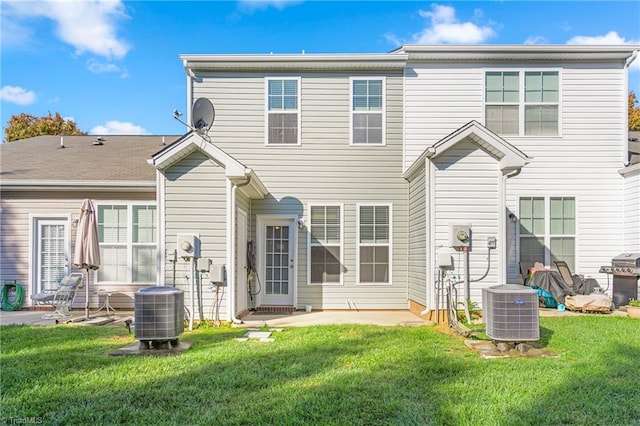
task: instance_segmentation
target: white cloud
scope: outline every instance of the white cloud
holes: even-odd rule
[[[616,31],[611,31],[605,35],[595,36],[575,36],[568,40],[566,44],[577,45],[615,45],[638,44],[640,43],[640,41],[634,40],[627,40],[619,35]]]
[[[96,74],[111,73],[120,73],[122,78],[128,77],[128,72],[112,62],[102,63],[92,58],[87,63],[87,69],[92,72]]]
[[[575,36],[568,40],[566,44],[575,45],[636,45],[640,44],[640,40],[628,40],[621,36],[615,31],[610,31],[609,33],[599,36]],[[640,71],[640,60],[636,59],[631,65],[630,68],[636,71]]]
[[[543,36],[530,36],[525,40],[524,44],[528,45],[547,44],[548,44],[548,39]]]
[[[420,17],[426,18],[431,22],[428,26],[418,33],[413,35],[413,42],[420,44],[475,44],[484,42],[495,35],[494,30],[489,26],[481,26],[471,22],[460,22],[455,15],[455,8],[448,6],[433,4],[430,11],[419,10]],[[477,10],[473,13],[477,18],[482,16],[481,11]]]
[[[150,134],[147,130],[142,127],[129,122],[124,122],[113,120],[114,121],[109,121],[104,125],[100,125],[96,126],[89,131],[89,134],[96,135],[145,135]]]
[[[265,10],[272,7],[278,10],[281,10],[289,6],[298,4],[302,2],[301,0],[240,0],[239,3],[240,8],[246,10],[250,11],[259,10]]]
[[[15,19],[21,21],[31,18],[39,18],[43,17],[52,20],[56,25],[56,35],[63,41],[73,46],[76,54],[80,55],[86,52],[111,59],[122,59],[130,49],[129,43],[117,36],[117,24],[121,21],[128,18],[123,3],[119,0],[94,0],[76,1],[54,0],[36,0],[38,1],[8,2],[3,9],[3,13],[8,13]],[[29,27],[21,22],[20,27]]]
[[[34,103],[36,100],[36,95],[33,91],[29,91],[19,86],[4,85],[0,91],[0,96],[1,100],[10,103],[21,105],[28,105]]]

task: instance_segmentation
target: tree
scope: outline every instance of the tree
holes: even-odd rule
[[[38,117],[24,113],[17,115],[13,115],[10,117],[5,130],[4,140],[8,142],[43,135],[87,135],[87,133],[80,131],[77,127],[75,122],[71,120],[66,120],[57,112],[53,116],[50,111],[47,116]]]
[[[628,116],[628,122],[629,130],[640,131],[640,108],[638,105],[638,101],[636,96],[633,91],[629,93],[628,103],[629,101]]]

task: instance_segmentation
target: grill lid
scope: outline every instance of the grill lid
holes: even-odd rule
[[[635,268],[640,267],[640,253],[623,253],[616,256],[612,259],[612,266],[617,267],[628,267]]]

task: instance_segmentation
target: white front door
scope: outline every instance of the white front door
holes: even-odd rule
[[[263,290],[260,295],[260,301],[261,305],[282,306],[292,306],[294,300],[295,278],[295,229],[293,220],[281,219],[266,219],[260,221],[260,257],[261,263],[260,267],[261,277],[263,281]]]
[[[64,219],[36,219],[35,224],[34,258],[35,286],[34,290],[36,293],[50,289],[56,289],[62,279],[68,272],[70,255],[69,253],[70,239],[68,231],[68,220]]]

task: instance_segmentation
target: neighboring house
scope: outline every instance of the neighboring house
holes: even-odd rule
[[[151,163],[159,170],[158,195],[161,252],[172,253],[186,234],[196,235],[201,256],[227,266],[227,288],[203,287],[205,312],[216,306],[224,319],[231,320],[255,307],[282,311],[309,305],[321,309],[408,309],[420,313],[435,308],[438,252],[449,252],[452,225],[471,225],[470,279],[483,276],[491,258],[486,278],[472,285],[471,298],[480,303],[481,288],[494,284],[521,282],[520,266],[539,261],[551,267],[553,260],[566,260],[574,272],[594,277],[604,284],[608,278],[597,271],[622,251],[638,251],[638,171],[632,166],[619,173],[627,160],[627,69],[639,46],[406,46],[388,54],[284,55],[182,55],[187,77],[187,105],[204,96],[215,104],[216,120],[204,138],[193,131],[152,157]],[[164,279],[188,290],[195,277],[189,262],[179,259],[161,264]],[[464,264],[458,252],[454,252],[454,275],[461,278]],[[489,255],[488,238],[496,238],[498,247]]]
[[[56,287],[63,276],[75,270],[72,264],[76,227],[83,198],[93,199],[98,210],[102,258],[102,267],[96,272],[91,274],[90,303],[93,308],[104,301],[95,294],[101,288],[122,292],[111,298],[112,305],[132,308],[133,294],[137,289],[158,283],[156,200],[156,171],[146,163],[151,155],[175,140],[178,136],[106,136],[100,139],[93,136],[41,136],[0,145],[0,281],[15,280],[23,284],[26,292],[25,306],[31,304],[30,295],[43,289]],[[75,307],[84,307],[85,291],[76,296]]]

